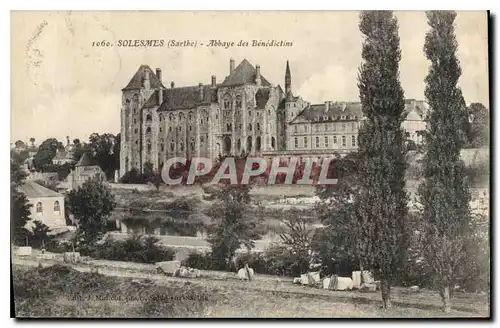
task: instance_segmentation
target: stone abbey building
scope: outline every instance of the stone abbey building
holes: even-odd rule
[[[196,86],[176,87],[172,81],[169,88],[165,87],[162,80],[162,71],[158,68],[155,73],[148,65],[142,65],[122,91],[120,177],[134,167],[142,171],[146,162],[151,162],[156,170],[170,157],[201,157],[216,158],[220,155],[238,155],[244,152],[255,155],[270,156],[276,155],[319,156],[336,153],[343,154],[357,149],[357,130],[364,119],[359,102],[335,102],[327,101],[321,104],[311,104],[292,93],[292,80],[289,63],[286,61],[284,88],[272,84],[263,76],[259,65],[254,66],[245,59],[238,65],[231,58],[229,73],[221,83],[217,83],[216,76],[212,76],[210,84],[200,83]],[[423,115],[426,107],[423,101],[406,100],[407,119],[403,124],[409,138],[417,143],[422,142],[416,131],[425,129]]]

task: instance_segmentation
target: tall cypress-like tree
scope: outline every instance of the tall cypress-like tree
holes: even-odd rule
[[[367,119],[359,130],[359,191],[356,198],[358,246],[363,263],[367,264],[381,281],[381,293],[384,308],[391,308],[390,287],[404,262],[408,239],[405,233],[405,222],[407,215],[407,195],[405,191],[405,174],[406,166],[404,141],[405,137],[400,125],[405,117],[405,107],[404,94],[399,81],[399,63],[401,56],[399,41],[397,20],[390,11],[369,11],[361,13],[359,26],[364,38],[362,53],[363,62],[358,77],[362,110]]]
[[[460,89],[457,84],[461,71],[456,55],[458,45],[455,37],[454,26],[455,12],[427,12],[428,23],[431,28],[425,39],[424,51],[431,64],[426,80],[425,95],[430,109],[425,136],[426,150],[424,161],[424,180],[419,190],[421,201],[423,205],[423,217],[426,227],[426,258],[435,275],[435,281],[443,301],[443,311],[450,312],[451,289],[464,253],[464,240],[470,223],[470,193],[463,163],[460,158],[460,150],[464,147],[466,139],[463,121],[467,119],[465,103]]]

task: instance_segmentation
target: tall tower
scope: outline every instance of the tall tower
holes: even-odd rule
[[[289,64],[289,63],[288,59],[286,63],[285,82],[285,96],[287,99],[288,101],[289,96],[292,100],[293,99],[291,81],[291,76]]]

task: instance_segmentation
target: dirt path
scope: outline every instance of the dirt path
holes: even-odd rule
[[[251,290],[269,293],[273,292],[292,296],[296,298],[322,299],[328,301],[336,301],[357,304],[380,304],[380,293],[362,293],[355,291],[334,291],[312,288],[305,286],[293,285],[290,278],[283,278],[262,276],[253,281],[238,281],[233,274],[228,272],[225,279],[218,277],[190,278],[176,278],[158,274],[152,270],[142,271],[132,269],[112,268],[81,263],[71,266],[76,270],[82,272],[90,272],[94,268],[98,268],[99,273],[108,276],[121,277],[135,279],[149,279],[160,285],[170,285],[181,281],[211,289],[218,290],[226,288],[239,289],[243,291]],[[435,310],[440,308],[441,302],[437,293],[425,290],[418,293],[409,293],[407,289],[394,287],[391,291],[394,305],[402,307],[426,310]],[[453,308],[458,311],[467,312],[473,315],[487,316],[489,312],[489,302],[486,295],[458,294],[453,301]],[[48,266],[62,262],[55,260],[14,258],[11,264],[32,267],[38,267],[40,262],[44,266]],[[141,265],[142,269],[155,267],[151,265]]]

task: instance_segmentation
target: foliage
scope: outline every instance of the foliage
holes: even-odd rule
[[[31,218],[31,207],[25,194],[19,190],[25,178],[25,174],[16,163],[11,160],[10,167],[10,184],[11,206],[10,204],[11,212],[11,241],[18,245],[25,245],[29,232],[25,227],[27,223]]]
[[[106,231],[107,219],[115,206],[114,196],[109,187],[100,181],[94,180],[89,180],[76,190],[72,190],[67,196],[66,202],[68,205],[69,212],[73,214],[78,223],[78,229],[77,238],[84,243],[90,243],[94,242]]]
[[[408,238],[405,234],[405,224],[408,198],[405,191],[405,171],[406,167],[404,142],[405,138],[401,125],[405,118],[405,108],[404,95],[399,80],[399,63],[401,56],[399,41],[397,20],[391,11],[369,11],[361,13],[359,28],[365,37],[362,49],[363,62],[360,69],[358,86],[359,86],[362,110],[367,119],[359,131],[359,190],[355,202],[356,217],[358,221],[356,232],[358,236],[357,243],[363,262],[368,264],[381,281],[382,298],[384,307],[390,307],[390,286],[397,276],[404,261]]]
[[[103,243],[97,244],[93,250],[86,255],[90,256],[97,259],[103,259],[119,261],[128,261],[142,263],[154,263],[164,261],[172,261],[175,257],[175,249],[166,247],[158,244],[159,239],[153,236],[148,236],[130,235],[128,238],[122,241],[108,237]]]
[[[250,190],[250,185],[236,185],[226,184],[213,191],[213,196],[216,200],[210,209],[210,213],[213,223],[209,229],[209,235],[207,239],[210,244],[214,256],[221,259],[224,259],[228,269],[232,266],[231,261],[236,251],[242,244],[249,249],[254,248],[254,241],[261,237],[256,231],[259,223],[259,219],[250,217],[246,215],[249,206],[250,198],[249,192]]]
[[[419,192],[423,208],[423,218],[425,230],[426,259],[433,271],[436,285],[443,299],[443,310],[447,313],[450,309],[450,294],[456,282],[456,276],[465,256],[466,238],[470,220],[470,198],[469,183],[465,174],[464,164],[460,157],[460,150],[465,146],[466,134],[464,130],[467,114],[465,103],[460,89],[457,85],[461,70],[456,54],[458,45],[455,36],[454,28],[455,12],[447,11],[445,12],[427,12],[428,23],[431,28],[426,37],[424,48],[425,54],[431,63],[426,80],[425,93],[430,110],[425,138],[426,152],[424,156],[424,174],[425,180],[419,188]]]
[[[33,163],[36,170],[39,171],[46,165],[51,163],[56,154],[58,150],[64,150],[64,147],[63,143],[54,138],[49,138],[42,142],[39,147],[38,150],[33,159]]]
[[[53,236],[49,235],[50,231],[51,231],[49,227],[42,222],[38,220],[35,220],[29,238],[30,242],[30,246],[34,247],[35,248],[40,248],[43,246],[47,245],[53,238]]]
[[[307,225],[311,223],[311,220],[301,215],[297,211],[291,210],[286,212],[286,216],[283,220],[287,230],[279,235],[283,243],[297,259],[297,265],[301,273],[305,273],[308,271],[313,259],[311,249],[312,238],[315,230]]]
[[[467,109],[467,113],[469,120],[467,120],[466,130],[467,132],[467,139],[466,148],[475,148],[488,147],[490,142],[489,137],[489,123],[490,125],[489,118],[490,113],[488,109],[484,105],[480,103],[472,103]]]
[[[197,251],[191,253],[182,261],[182,265],[193,268],[196,268],[202,270],[227,270],[227,264],[225,258],[221,259],[214,257],[211,252],[202,253]],[[231,268],[232,270],[236,268]]]
[[[99,165],[106,175],[107,179],[109,180],[114,178],[114,172],[119,169],[119,160],[120,156],[119,149],[120,139],[119,135],[116,136],[112,134],[106,133],[101,135],[97,133],[92,133],[89,138],[89,142],[86,146],[95,161]]]
[[[142,176],[139,171],[135,168],[132,168],[132,169],[124,174],[120,179],[120,183],[131,184],[137,184],[144,183]]]

